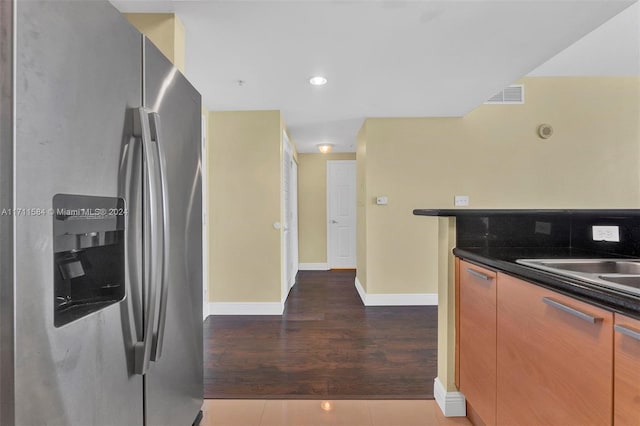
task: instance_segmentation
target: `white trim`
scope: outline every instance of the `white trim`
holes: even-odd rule
[[[328,263],[299,263],[299,270],[313,270],[326,271],[330,269]]]
[[[357,276],[356,275],[355,282],[355,286],[358,293],[364,305],[366,306],[366,300],[367,296],[366,292],[362,286]]]
[[[282,315],[284,310],[284,302],[210,302],[208,311],[210,315]]]
[[[398,294],[368,294],[363,288],[357,277],[355,278],[355,286],[365,306],[438,306],[438,293]]]
[[[208,302],[205,301],[203,304],[203,322],[209,315],[210,307]]]
[[[288,298],[292,288],[295,286],[295,282],[294,280],[294,284],[291,285],[288,289],[286,293],[286,294],[283,295],[281,302],[283,306]]]
[[[290,291],[295,284],[297,278],[297,274],[299,270],[299,227],[298,220],[299,222],[298,199],[298,165],[293,154],[292,157],[292,185],[295,185],[295,189],[291,191],[293,211],[293,219],[290,227],[294,232],[292,240],[293,240],[293,247],[292,251],[293,255],[293,274],[288,290]]]
[[[434,397],[444,416],[449,417],[466,417],[466,403],[465,396],[460,392],[447,392],[437,376],[434,380]]]

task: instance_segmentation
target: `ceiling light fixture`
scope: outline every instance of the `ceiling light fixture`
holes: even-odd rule
[[[314,76],[309,79],[309,83],[312,85],[317,86],[321,86],[326,84],[327,83],[327,79],[325,77],[321,76]]]
[[[321,144],[318,144],[317,146],[320,152],[324,154],[326,154],[330,152],[334,146],[333,144],[325,143]]]

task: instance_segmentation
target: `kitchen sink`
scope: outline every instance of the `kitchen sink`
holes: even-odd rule
[[[617,284],[634,288],[640,289],[640,275],[635,276],[599,276],[602,280]]]
[[[616,289],[636,295],[640,295],[640,259],[519,259],[515,261],[522,265],[568,277],[581,279],[606,288]]]
[[[545,267],[551,269],[557,269],[581,273],[598,274],[635,274],[640,275],[640,261],[619,260],[585,259],[578,259],[574,260],[530,260],[525,263],[529,266]]]

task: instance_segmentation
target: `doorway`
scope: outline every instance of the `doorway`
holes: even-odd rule
[[[356,160],[328,160],[327,165],[327,261],[330,269],[356,269]]]
[[[282,245],[283,249],[282,282],[282,301],[286,299],[289,292],[295,283],[296,276],[298,271],[298,223],[297,192],[298,188],[297,181],[297,164],[293,156],[293,150],[290,142],[285,132],[283,132],[282,197]]]

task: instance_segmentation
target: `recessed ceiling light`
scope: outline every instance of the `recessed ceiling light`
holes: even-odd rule
[[[309,79],[309,83],[312,85],[317,86],[321,86],[326,84],[327,83],[327,79],[325,77],[321,76],[314,76]]]
[[[333,144],[328,143],[324,143],[322,144],[318,144],[317,146],[320,152],[324,154],[326,154],[330,152],[334,146]]]

